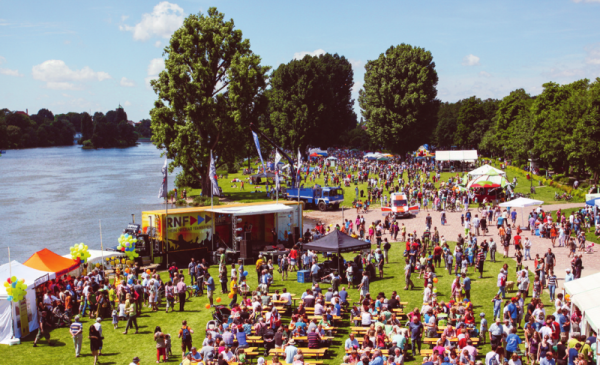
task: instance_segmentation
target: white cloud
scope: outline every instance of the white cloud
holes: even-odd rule
[[[121,21],[124,21],[128,19],[130,17],[126,15],[122,15],[121,17]]]
[[[578,3],[595,3],[593,2],[597,3],[600,3],[600,0],[572,0],[573,2]]]
[[[160,40],[157,40],[154,45],[154,46],[158,48],[161,47],[162,43]]]
[[[479,57],[472,54],[469,54],[463,58],[462,65],[465,66],[474,66],[479,65],[480,58]]]
[[[326,52],[326,51],[322,49],[318,49],[312,52],[298,52],[294,53],[294,57],[293,58],[298,60],[303,58],[307,55],[314,56],[316,56],[327,53]]]
[[[134,40],[144,41],[156,36],[164,38],[169,38],[175,30],[179,28],[183,24],[184,16],[184,12],[182,8],[176,4],[175,4],[164,1],[156,5],[151,13],[146,13],[142,15],[142,20],[134,26],[125,25],[118,27],[123,31],[132,31]]]
[[[481,71],[480,73],[479,71],[479,76],[488,78],[493,76],[489,73],[485,71]]]
[[[20,73],[19,72],[19,71],[15,69],[1,68],[0,69],[0,74],[10,76],[21,77],[24,75]]]
[[[135,82],[132,80],[127,79],[126,77],[122,77],[121,82],[120,80],[120,85],[126,87],[133,87],[135,86]]]
[[[148,75],[145,79],[146,85],[149,89],[150,87],[150,81],[158,78],[159,73],[165,69],[164,60],[165,59],[159,58],[155,58],[150,61],[147,71],[147,75]]]
[[[132,105],[133,104],[129,101],[125,101],[123,104],[123,106],[127,107]]]
[[[20,73],[19,72],[19,71],[15,69],[12,69],[0,67],[0,74],[3,75],[19,77],[21,77],[24,75]],[[0,57],[0,64],[6,63],[6,58],[1,56]]]
[[[600,65],[600,43],[594,45],[586,47],[585,49],[587,53],[587,56],[585,60],[587,64],[594,65]]]
[[[348,61],[351,63],[352,67],[356,69],[359,68],[365,64],[360,60],[349,59]]]
[[[75,82],[94,81],[101,81],[112,78],[107,72],[96,72],[87,66],[79,70],[72,70],[61,60],[48,60],[39,65],[33,66],[32,71],[33,78],[40,81],[46,82],[46,87],[52,89],[60,89],[64,90],[68,89],[73,90],[80,89],[80,86],[74,84]]]

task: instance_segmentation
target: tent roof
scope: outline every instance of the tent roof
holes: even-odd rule
[[[257,173],[259,174],[252,175],[252,178],[274,178],[277,176],[274,173],[268,172],[266,174],[264,173]]]
[[[598,332],[598,331],[600,327],[600,307],[596,307],[586,311],[584,314],[586,318],[588,323],[592,328],[594,331]]]
[[[467,183],[467,187],[469,188],[473,185],[479,182],[487,182],[487,181],[500,185],[501,187],[505,187],[508,183],[508,181],[504,176],[496,175],[492,176],[488,175],[481,175],[476,178],[472,180]]]
[[[75,269],[79,266],[79,263],[71,259],[63,257],[47,249],[44,249],[35,253],[25,262],[22,264],[24,265],[37,270],[52,272],[59,276],[65,273],[67,273]]]
[[[498,174],[496,175],[506,176],[506,172],[502,170],[496,168],[487,164],[480,167],[469,172],[468,171],[468,175],[475,176],[486,175],[490,175],[492,172]]]
[[[87,261],[89,263],[99,263],[102,261],[102,257],[121,257],[126,255],[124,254],[126,253],[122,252],[95,250],[89,249],[90,256]],[[71,259],[71,254],[69,253],[70,254],[63,255],[61,256],[66,258]]]
[[[333,232],[313,242],[303,245],[304,249],[322,252],[328,252],[339,253],[355,251],[372,248],[370,244],[360,240],[351,237],[335,229]]]
[[[521,197],[510,201],[499,204],[499,206],[504,207],[513,207],[520,208],[530,206],[538,206],[543,204],[544,202],[542,201]]]
[[[5,281],[10,275],[15,276],[19,279],[25,279],[25,283],[28,287],[32,287],[36,279],[49,274],[49,279],[53,279],[55,276],[55,274],[51,272],[36,270],[38,269],[31,268],[13,260],[13,261],[0,266],[0,277]],[[7,295],[6,289],[3,283],[0,287],[0,299],[6,299]]]
[[[600,306],[600,289],[591,291],[572,296],[572,303],[576,305],[580,310],[584,312],[590,309]]]
[[[600,288],[600,273],[596,273],[579,279],[564,283],[563,287],[568,294],[572,297],[578,294],[593,290]]]
[[[478,155],[477,150],[453,150],[451,151],[436,151],[436,161],[475,161],[478,159]]]
[[[237,207],[227,208],[221,208],[209,209],[205,211],[226,214],[232,214],[237,216],[254,215],[266,214],[275,213],[288,213],[293,211],[293,208],[286,205],[280,204],[266,204],[268,205],[248,206]]]

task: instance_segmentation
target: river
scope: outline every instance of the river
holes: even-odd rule
[[[69,253],[69,248],[76,243],[85,243],[92,249],[100,249],[100,239],[99,220],[101,220],[104,248],[116,245],[118,237],[131,219],[131,214],[135,214],[136,222],[141,222],[141,210],[161,209],[164,205],[157,197],[162,179],[160,172],[165,159],[160,157],[161,151],[150,143],[141,143],[136,147],[121,149],[83,150],[79,146],[10,150],[0,157],[0,179],[2,186],[0,197],[0,264],[8,263],[6,247],[10,247],[11,258],[23,263],[36,251],[47,248],[61,255]],[[169,188],[173,189],[175,173],[169,175]]]

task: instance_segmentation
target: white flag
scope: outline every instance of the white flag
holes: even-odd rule
[[[212,151],[211,150],[210,157],[210,161],[209,174],[211,182],[212,191],[212,195],[215,196],[220,196],[220,192],[217,180],[217,174],[215,165],[212,153]]]
[[[278,164],[280,161],[282,157],[279,153],[277,149],[276,151],[275,161],[274,165],[275,171],[276,189],[279,190],[280,188],[279,173],[279,169]]]
[[[163,175],[163,181],[160,188],[158,196],[159,199],[168,197],[167,196],[167,174],[168,170],[167,165],[168,167],[167,159],[165,159],[165,161],[161,171]]]

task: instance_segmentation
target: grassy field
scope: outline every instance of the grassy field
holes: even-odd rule
[[[109,320],[103,321],[104,349],[99,363],[106,364],[128,364],[134,356],[139,356],[143,365],[155,362],[155,345],[153,341],[154,326],[160,326],[163,332],[171,334],[173,338],[173,356],[169,362],[175,364],[180,362],[180,341],[177,335],[182,320],[187,320],[190,327],[194,330],[193,343],[198,347],[204,338],[204,331],[207,321],[211,319],[211,311],[204,308],[208,302],[206,297],[195,297],[186,303],[186,311],[165,313],[163,306],[159,312],[151,313],[146,307],[138,320],[141,334],[122,335],[126,323],[120,323],[118,329],[114,330]],[[0,357],[6,359],[9,364],[29,364],[36,361],[46,364],[88,364],[92,362],[87,335],[91,321],[85,318],[84,325],[84,344],[81,358],[75,358],[72,341],[67,328],[52,330],[53,347],[48,347],[44,342],[37,348],[32,348],[33,336],[24,339],[21,345],[10,347],[0,346]],[[390,254],[390,263],[385,266],[384,279],[371,282],[371,293],[375,295],[381,291],[389,295],[392,290],[397,290],[402,301],[408,301],[407,312],[422,305],[423,281],[418,279],[413,274],[413,280],[416,285],[415,290],[409,291],[402,290],[404,286],[403,272],[404,260],[402,256],[404,243],[393,244]],[[486,262],[483,279],[477,279],[478,275],[469,270],[472,281],[472,295],[477,321],[481,312],[486,313],[486,317],[491,323],[492,311],[491,300],[497,291],[496,284],[497,273],[503,264],[507,263],[510,267],[508,280],[515,280],[515,262],[511,259],[502,259],[502,255],[497,255],[498,262],[494,263]],[[343,344],[349,333],[350,321],[346,318],[338,325],[341,327],[330,349],[326,364],[340,364],[344,355]],[[448,301],[450,297],[450,287],[453,277],[445,271],[438,269],[438,299]],[[290,291],[299,295],[309,286],[295,282],[296,274],[292,273],[289,280],[283,282],[278,273],[272,290],[286,288]],[[487,345],[480,346],[480,359],[490,350],[489,340]],[[249,267],[249,283],[256,283],[256,275],[253,269]],[[359,297],[358,290],[349,290],[351,300],[356,301]],[[209,270],[214,277],[217,273],[217,268],[213,267]],[[229,301],[226,295],[219,295],[225,303]],[[289,324],[289,317],[284,317],[284,324]],[[549,302],[548,294],[544,294],[544,301]],[[166,278],[166,273],[162,273],[162,278]],[[220,292],[218,283],[216,292]],[[415,362],[421,360],[420,355]],[[353,256],[348,253],[347,258]]]

